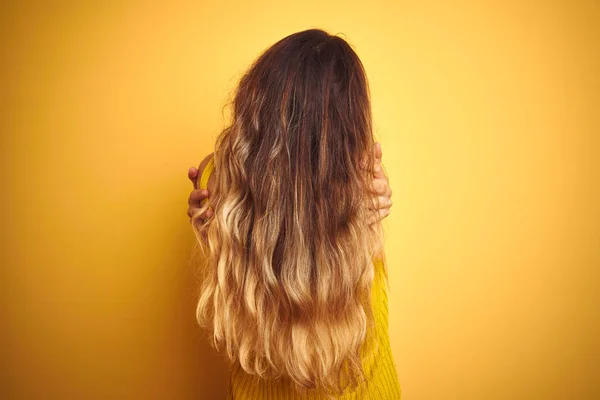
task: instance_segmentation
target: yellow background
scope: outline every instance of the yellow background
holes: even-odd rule
[[[600,7],[598,1],[310,1],[294,2],[236,1],[157,5],[117,2],[94,6],[78,2],[2,3],[0,11],[0,103],[2,203],[2,399],[217,399],[225,393],[227,370],[195,324],[192,269],[188,262],[195,239],[185,214],[190,186],[186,170],[211,151],[215,137],[224,124],[222,109],[240,75],[262,50],[287,34],[315,26],[346,35],[364,62],[371,84],[376,131],[394,192],[392,213],[385,223],[390,276],[390,333],[404,400],[462,399],[599,399],[600,167]]]

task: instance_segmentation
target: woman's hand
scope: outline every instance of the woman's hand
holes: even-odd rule
[[[187,214],[190,219],[191,224],[192,217],[198,213],[201,208],[201,204],[204,199],[208,197],[209,193],[207,189],[197,189],[198,168],[192,167],[188,171],[188,177],[191,181],[194,188],[190,194],[188,201],[188,207]],[[201,216],[202,219],[206,220],[213,215],[213,210],[209,208]]]
[[[369,222],[371,224],[378,222],[389,215],[392,204],[391,195],[392,197],[392,190],[389,184],[389,180],[381,164],[382,156],[382,151],[380,143],[376,142],[374,147],[375,163],[374,167],[373,188],[375,192],[372,209],[378,210],[378,215],[371,218]],[[378,199],[379,203],[376,202]]]

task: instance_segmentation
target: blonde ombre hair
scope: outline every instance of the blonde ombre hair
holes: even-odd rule
[[[233,101],[232,122],[218,137],[214,154],[214,188],[206,205],[214,210],[214,215],[206,222],[196,217],[192,221],[204,258],[197,311],[198,322],[209,330],[212,343],[218,349],[224,346],[230,362],[238,362],[246,372],[265,378],[287,377],[300,388],[320,388],[335,395],[365,379],[362,361],[368,353],[363,346],[374,328],[371,301],[375,257],[384,262],[381,224],[368,222],[377,212],[373,204],[373,134],[368,85],[362,62],[344,39],[319,30],[308,30],[285,37],[263,53],[241,79]]]

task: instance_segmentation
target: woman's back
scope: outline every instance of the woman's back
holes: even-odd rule
[[[198,322],[207,328],[215,348],[224,347],[232,366],[231,398],[277,398],[273,392],[302,393],[305,398],[322,398],[349,393],[345,398],[398,399],[399,391],[387,333],[386,266],[383,250],[383,232],[379,217],[379,199],[374,192],[375,157],[371,110],[366,72],[358,56],[344,39],[315,28],[287,36],[266,50],[240,80],[233,102],[232,122],[217,138],[213,159],[203,173],[207,176],[215,169],[209,204],[214,211],[213,216],[200,225],[192,223],[205,256],[197,310]]]
[[[366,379],[357,387],[351,390],[347,389],[342,396],[336,398],[346,400],[361,400],[365,399],[390,400],[400,399],[401,392],[391,349],[388,331],[388,300],[384,266],[380,259],[376,259],[374,263],[374,276],[371,297],[375,329],[366,338],[362,354],[370,353],[365,357],[363,364]],[[230,373],[228,395],[227,400],[249,399],[256,400],[267,399],[272,400],[285,399],[294,400],[299,399],[324,400],[328,398],[322,391],[311,389],[301,393],[296,390],[292,382],[284,378],[280,379],[261,379],[244,371],[239,364],[235,363]],[[209,178],[214,170],[214,158],[211,158],[201,175],[199,182],[199,189],[207,189]]]

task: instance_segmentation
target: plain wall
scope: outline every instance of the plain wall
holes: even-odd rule
[[[390,278],[390,336],[405,400],[580,399],[599,398],[600,166],[600,7],[598,1],[331,1],[277,2],[236,0],[172,4],[120,2],[86,5],[76,1],[2,3],[0,10],[0,104],[2,203],[2,399],[219,399],[226,393],[226,363],[213,352],[195,321],[193,267],[189,260],[195,241],[186,213],[190,185],[186,171],[213,150],[214,140],[226,122],[221,111],[239,77],[262,50],[288,34],[315,26],[345,35],[363,60],[370,80],[377,137],[382,143],[384,163],[394,192],[392,212],[385,225]]]

